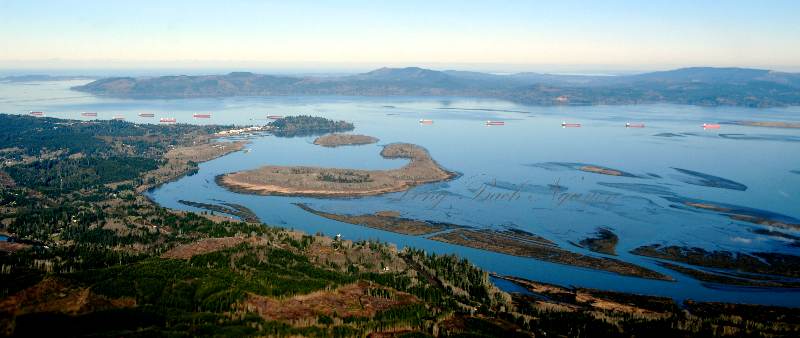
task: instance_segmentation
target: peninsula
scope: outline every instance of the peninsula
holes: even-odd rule
[[[456,173],[448,171],[437,164],[431,157],[427,150],[420,146],[406,143],[394,143],[385,146],[381,154],[386,159],[410,159],[409,163],[399,169],[385,170],[368,170],[298,166],[266,166],[252,170],[231,173],[217,176],[216,180],[219,185],[237,192],[266,195],[329,197],[355,197],[377,195],[386,193],[403,191],[417,185],[448,180],[457,177]]]

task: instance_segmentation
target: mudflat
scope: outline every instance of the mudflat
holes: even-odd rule
[[[760,127],[781,128],[800,128],[800,123],[789,122],[773,121],[737,121],[733,124],[748,126]]]
[[[353,145],[361,145],[370,144],[378,142],[379,139],[371,136],[355,134],[346,134],[334,133],[332,134],[328,134],[318,137],[314,142],[315,145],[319,145],[325,147],[335,147]]]

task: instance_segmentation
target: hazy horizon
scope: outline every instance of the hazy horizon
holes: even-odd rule
[[[695,66],[759,68],[795,72],[800,71],[800,24],[793,13],[800,12],[800,2],[775,0],[756,4],[744,1],[657,1],[645,3],[630,1],[535,3],[519,1],[461,3],[449,1],[430,3],[415,1],[376,4],[362,1],[328,2],[260,2],[233,0],[222,5],[209,1],[178,1],[165,4],[152,1],[98,1],[68,2],[46,0],[38,1],[7,1],[0,3],[0,71],[39,70],[103,70],[123,73],[127,70],[243,70],[278,73],[354,73],[386,66],[394,67],[415,66],[440,70],[449,69],[495,72],[597,73],[608,74],[653,71]]]
[[[605,67],[601,65],[474,65],[405,64],[321,65],[317,64],[301,65],[294,64],[276,65],[257,65],[253,66],[231,65],[188,66],[184,64],[176,64],[155,66],[146,64],[135,64],[125,67],[73,67],[9,68],[0,67],[0,77],[40,75],[55,76],[81,76],[98,77],[121,76],[138,76],[209,75],[221,75],[233,72],[250,72],[258,74],[296,76],[341,76],[359,74],[385,67],[392,68],[416,67],[438,71],[471,71],[499,75],[529,72],[534,73],[561,75],[608,76],[630,75],[695,67],[736,68],[750,68],[792,73],[800,73],[800,68],[779,69],[763,67],[713,66],[709,65],[682,65],[654,67],[633,66],[627,67]]]

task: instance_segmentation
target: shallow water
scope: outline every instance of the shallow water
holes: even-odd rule
[[[460,254],[487,270],[552,283],[705,300],[792,305],[800,304],[800,291],[711,286],[655,265],[652,260],[626,253],[641,245],[655,244],[697,246],[712,250],[800,252],[786,240],[750,232],[765,227],[735,220],[715,212],[673,207],[676,197],[744,207],[800,219],[800,143],[800,130],[764,128],[723,124],[721,129],[704,131],[701,124],[741,120],[763,120],[800,121],[800,107],[771,109],[717,108],[670,105],[567,107],[530,107],[502,101],[467,98],[251,97],[165,100],[129,100],[97,97],[67,90],[78,81],[0,84],[0,112],[25,113],[32,110],[45,111],[48,116],[81,119],[80,112],[95,112],[104,120],[120,114],[130,121],[154,123],[161,117],[175,117],[180,123],[264,124],[266,115],[308,114],[352,121],[356,132],[381,138],[377,144],[351,147],[328,148],[312,145],[314,137],[282,138],[263,136],[253,138],[248,152],[238,152],[200,165],[199,172],[150,192],[151,199],[168,208],[195,210],[177,202],[182,199],[210,203],[221,200],[251,207],[265,223],[303,230],[309,233],[341,234],[345,239],[374,239],[436,252]],[[333,221],[306,212],[291,204],[298,201],[327,212],[361,214],[384,210],[397,210],[405,217],[447,222],[482,228],[517,228],[548,238],[566,249],[590,255],[590,251],[570,245],[594,233],[599,226],[611,229],[619,236],[618,257],[675,277],[677,282],[652,281],[472,249]],[[227,191],[214,183],[215,175],[267,165],[308,165],[388,170],[405,164],[405,160],[387,160],[378,156],[382,145],[393,142],[409,142],[425,146],[439,164],[463,175],[454,181],[420,186],[407,192],[355,199],[323,199],[245,195]],[[596,165],[630,173],[633,178],[587,173],[565,165],[556,170],[534,165],[543,163],[576,163]],[[748,187],[742,191],[700,184],[672,168],[680,168],[699,173],[705,181],[717,177]],[[625,122],[644,122],[647,128],[624,128]],[[486,127],[485,120],[504,120],[507,125]],[[192,113],[212,113],[212,119],[192,119]],[[560,128],[563,121],[582,124],[582,128]],[[139,118],[140,112],[155,112],[156,118]],[[419,125],[420,118],[435,120],[432,125]],[[663,137],[658,135],[681,135],[685,137]]]

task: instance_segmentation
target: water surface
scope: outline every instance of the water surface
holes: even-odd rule
[[[159,117],[175,117],[180,123],[265,124],[267,115],[309,114],[351,121],[357,126],[355,132],[381,138],[377,144],[350,147],[328,148],[312,145],[313,137],[283,138],[264,136],[254,137],[246,152],[237,152],[200,165],[199,172],[163,186],[149,193],[151,198],[167,208],[197,210],[177,202],[182,199],[210,203],[223,201],[242,204],[254,210],[265,223],[330,235],[341,234],[346,240],[375,239],[434,252],[459,254],[487,270],[551,283],[704,300],[791,305],[800,304],[800,291],[712,286],[660,267],[650,259],[629,254],[633,248],[654,243],[746,252],[767,251],[800,254],[787,240],[751,232],[764,226],[733,220],[721,214],[674,207],[676,197],[707,201],[765,211],[800,220],[800,144],[800,130],[750,127],[724,124],[719,130],[702,130],[701,124],[741,120],[800,121],[800,107],[761,109],[656,105],[568,107],[531,107],[491,99],[394,97],[250,97],[161,100],[131,100],[99,97],[67,90],[82,81],[0,84],[0,112],[23,114],[33,110],[47,112],[47,116],[81,119],[80,112],[98,112],[98,118],[107,119],[120,115],[133,122],[156,123]],[[327,212],[360,214],[393,209],[407,217],[495,229],[517,228],[548,238],[564,248],[590,255],[589,251],[570,244],[593,234],[598,227],[607,227],[619,235],[618,258],[673,276],[678,282],[652,281],[483,251],[332,221],[306,212],[291,204],[299,202]],[[403,165],[405,160],[386,160],[379,156],[382,145],[393,142],[409,142],[425,146],[440,165],[463,175],[454,181],[420,186],[407,192],[355,199],[327,199],[246,195],[228,191],[214,184],[215,175],[267,165],[306,165],[385,170]],[[569,166],[547,167],[546,163],[576,163],[598,165],[631,174],[630,178],[584,172]],[[716,177],[737,183],[733,189],[703,183]],[[505,193],[517,191],[517,198],[497,198],[488,193]],[[504,120],[506,126],[484,126],[485,120]],[[624,128],[625,122],[645,123],[647,128]],[[582,128],[560,128],[563,121],[582,124]],[[193,119],[192,113],[211,113],[212,119]],[[137,117],[142,112],[156,113],[156,118]],[[435,120],[432,125],[419,125],[422,118]]]

